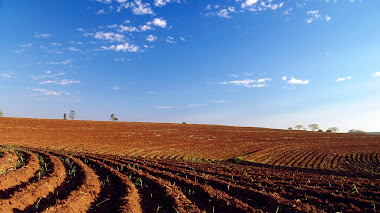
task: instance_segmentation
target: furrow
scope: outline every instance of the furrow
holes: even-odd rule
[[[98,178],[93,170],[87,166],[81,161],[73,157],[69,156],[65,156],[70,162],[74,162],[79,168],[83,172],[84,178],[83,182],[78,189],[70,192],[66,199],[61,200],[54,205],[44,210],[44,212],[84,212],[88,211],[91,205],[99,195],[101,188],[101,184]]]
[[[11,198],[7,199],[0,200],[0,212],[19,211],[23,211],[27,208],[35,203],[40,199],[46,196],[51,192],[58,186],[61,185],[66,176],[64,167],[61,161],[55,156],[47,155],[45,160],[47,160],[46,164],[51,164],[51,168],[52,172],[46,176],[40,175],[41,179],[36,182],[30,184],[26,186],[19,191],[16,192]]]

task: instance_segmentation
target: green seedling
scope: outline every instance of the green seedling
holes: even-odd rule
[[[358,189],[357,189],[356,185],[353,185],[352,189],[354,193],[359,193]]]
[[[280,207],[277,207],[276,212],[277,213],[279,212]]]
[[[41,197],[37,202],[35,206],[36,211],[37,210],[40,204],[40,202],[42,199]]]
[[[175,213],[180,213],[173,205],[172,208],[177,212]]]
[[[158,213],[160,208],[161,208],[158,204],[156,211],[156,213]]]

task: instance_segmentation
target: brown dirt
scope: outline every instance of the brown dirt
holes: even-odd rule
[[[8,118],[0,118],[0,131],[6,133],[0,135],[0,168],[4,168],[6,172],[0,175],[0,211],[53,212],[308,212],[379,212],[380,206],[380,136],[342,134],[206,125],[73,121]],[[19,153],[26,164],[13,168],[15,162],[20,159]],[[48,171],[42,176],[37,174],[46,167]],[[37,154],[47,163],[44,167]],[[5,147],[12,144],[11,149]]]

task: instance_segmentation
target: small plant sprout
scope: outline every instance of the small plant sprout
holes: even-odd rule
[[[175,213],[180,213],[173,205],[172,208],[177,212]]]
[[[158,213],[161,207],[158,205],[156,211],[156,213]]]
[[[357,189],[356,185],[353,185],[352,189],[353,191],[353,193],[359,193],[358,189]]]
[[[280,207],[277,207],[276,212],[277,213],[279,212]]]

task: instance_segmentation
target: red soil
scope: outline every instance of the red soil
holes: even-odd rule
[[[10,118],[0,118],[0,150],[3,154],[0,158],[0,167],[4,172],[0,174],[0,211],[89,212],[271,212],[378,212],[380,208],[380,136],[343,134],[206,125],[109,122],[51,120]],[[14,167],[20,159],[24,160],[24,164]],[[41,169],[46,169],[42,176]]]

